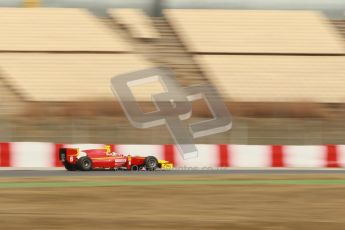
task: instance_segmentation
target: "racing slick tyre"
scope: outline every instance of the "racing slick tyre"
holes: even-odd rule
[[[151,156],[149,156],[145,158],[145,162],[144,163],[146,170],[150,171],[154,171],[158,166],[158,161],[155,157]]]
[[[64,162],[64,164],[63,164],[66,169],[66,170],[71,171],[76,171],[77,170],[76,166],[68,163],[69,162]]]
[[[136,165],[132,165],[131,167],[131,171],[139,171],[139,167]]]
[[[90,171],[92,168],[92,162],[90,158],[86,156],[84,157],[82,157],[78,159],[77,163],[78,169],[80,169],[82,171]]]

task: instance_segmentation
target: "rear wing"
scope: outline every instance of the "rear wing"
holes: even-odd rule
[[[69,161],[70,156],[76,156],[78,154],[79,150],[78,148],[60,148],[59,153],[59,160],[63,162],[68,161]]]

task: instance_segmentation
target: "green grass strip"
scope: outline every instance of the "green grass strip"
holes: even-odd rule
[[[157,181],[89,181],[75,182],[71,181],[65,182],[0,182],[0,188],[36,188],[45,187],[49,188],[60,187],[83,187],[118,186],[142,186],[177,185],[345,185],[345,180],[339,179],[321,179],[317,180],[311,179],[306,180],[302,179],[295,179],[293,180],[171,180],[163,181],[165,180]]]

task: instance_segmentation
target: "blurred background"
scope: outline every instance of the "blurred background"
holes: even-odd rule
[[[207,83],[213,85],[219,92],[233,116],[233,129],[229,132],[199,139],[195,143],[216,144],[226,143],[237,144],[345,144],[345,52],[344,44],[345,32],[345,1],[341,0],[128,0],[1,0],[0,5],[0,137],[3,142],[26,141],[46,141],[60,143],[168,144],[173,142],[167,130],[160,127],[140,130],[130,126],[110,88],[110,80],[113,76],[156,66],[168,67],[174,72],[181,86]],[[143,86],[133,87],[133,91],[143,110],[148,112],[154,108],[149,95],[162,91],[162,86],[153,83]],[[187,122],[206,119],[210,116],[205,102],[193,102],[193,118]]]

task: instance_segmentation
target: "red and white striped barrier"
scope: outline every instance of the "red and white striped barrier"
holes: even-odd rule
[[[197,158],[184,161],[174,145],[111,145],[113,151],[125,154],[148,156],[146,155],[153,155],[160,159],[165,159],[174,163],[176,167],[253,167],[257,168],[276,167],[315,167],[319,168],[340,167],[345,167],[345,145],[320,145],[298,146],[266,145],[197,145],[198,153],[199,154]],[[81,150],[95,148],[104,147],[104,144],[62,144],[31,142],[15,142],[11,143],[0,143],[0,167],[61,167],[58,157],[59,148],[64,147],[79,147]]]

